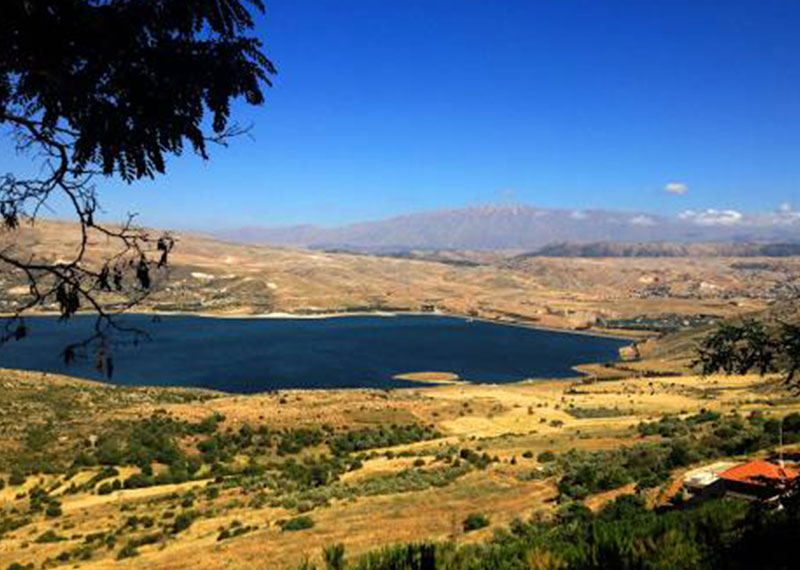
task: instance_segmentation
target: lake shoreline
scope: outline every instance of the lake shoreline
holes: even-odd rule
[[[468,321],[482,322],[491,324],[518,327],[549,332],[564,333],[629,341],[633,342],[638,340],[622,334],[616,334],[594,330],[581,330],[562,328],[543,325],[522,321],[494,319],[485,317],[475,317],[463,314],[438,311],[431,312],[413,311],[380,311],[326,312],[309,314],[282,312],[250,314],[172,312],[151,312],[139,313],[178,316],[194,316],[212,318],[272,319],[299,319],[306,320],[340,318],[357,317],[379,317],[388,318],[408,316],[437,317],[450,317]]]
[[[85,357],[73,370],[51,357],[47,364],[39,363],[41,349],[58,355],[59,342],[67,342],[70,329],[51,315],[36,325],[47,334],[30,339],[44,343],[10,352],[4,363],[7,368],[62,374],[114,384],[153,386],[199,387],[231,394],[247,394],[290,389],[408,388],[424,385],[469,384],[512,384],[534,380],[575,379],[586,376],[573,364],[619,360],[620,348],[629,341],[577,331],[564,331],[492,320],[431,313],[384,312],[376,313],[359,312],[306,315],[279,313],[240,315],[191,314],[176,312],[139,312],[126,315],[144,331],[163,322],[162,339],[171,350],[163,356],[155,345],[114,354],[114,369],[128,371],[122,379],[101,378]],[[84,312],[74,321],[78,331],[92,327],[95,315]],[[202,347],[195,357],[187,359],[194,347]],[[230,369],[230,354],[238,366]],[[585,338],[562,333],[573,332]],[[241,342],[248,337],[254,342]]]
[[[131,310],[121,315],[134,315],[174,317],[187,317],[252,320],[270,319],[275,320],[320,320],[340,318],[369,317],[391,318],[409,316],[434,317],[451,317],[467,321],[471,321],[550,332],[578,335],[627,341],[632,344],[643,339],[628,335],[596,330],[577,330],[543,325],[522,321],[486,318],[439,311],[432,312],[412,311],[363,311],[341,312],[299,313],[284,312],[252,313],[169,311],[148,310],[138,311]],[[34,317],[60,316],[60,313],[52,311],[42,311],[28,314],[27,316]],[[75,315],[84,316],[96,315],[95,312],[80,312]],[[13,318],[13,314],[0,314],[0,318]]]

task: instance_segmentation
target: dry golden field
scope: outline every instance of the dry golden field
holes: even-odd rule
[[[776,381],[757,377],[636,377],[600,382],[548,381],[509,385],[453,385],[400,390],[285,391],[254,396],[233,396],[188,390],[114,387],[50,375],[5,371],[1,372],[0,446],[6,480],[16,459],[30,452],[31,426],[47,425],[46,445],[55,457],[68,456],[118,422],[133,422],[159,414],[177,421],[198,422],[216,413],[225,416],[217,432],[237,434],[244,425],[276,430],[323,426],[333,432],[393,425],[432,425],[438,434],[433,439],[368,450],[360,468],[343,473],[329,488],[348,488],[348,494],[309,508],[280,503],[281,492],[242,483],[226,485],[225,479],[199,473],[194,481],[98,494],[97,488],[69,493],[68,486],[88,481],[101,467],[82,467],[66,473],[29,476],[22,486],[7,485],[0,493],[0,511],[8,521],[25,516],[29,520],[19,528],[6,531],[0,543],[0,569],[13,563],[87,568],[286,568],[307,556],[317,559],[324,545],[341,542],[352,555],[385,544],[427,539],[464,541],[481,539],[514,519],[552,512],[556,495],[554,476],[532,477],[545,466],[536,459],[544,451],[612,449],[640,440],[635,428],[639,422],[669,414],[687,415],[702,409],[745,414],[757,409],[778,416],[800,408],[800,400],[787,395]],[[483,469],[471,468],[440,484],[376,487],[375,481],[392,481],[400,474],[433,472],[443,468],[442,453],[447,449],[469,448],[496,459]],[[61,502],[62,514],[52,517],[37,511],[26,516],[34,487],[44,487]],[[116,560],[124,542],[159,531],[157,541],[139,546],[135,557]],[[465,515],[478,512],[492,520],[489,528],[467,534],[460,527]],[[303,512],[315,521],[312,529],[283,531],[280,523]],[[177,515],[190,509],[196,514],[190,527],[178,533],[167,532]],[[115,537],[112,545],[86,548],[95,532]],[[316,457],[330,452],[323,443],[302,450],[297,457]],[[586,503],[595,508],[624,489],[590,497]],[[605,417],[582,417],[576,410],[614,410]],[[219,541],[223,529],[247,528],[241,535]],[[150,529],[130,525],[131,517],[151,518]],[[191,453],[198,437],[183,437],[180,444]],[[123,466],[115,477],[121,480],[139,469]],[[233,457],[246,465],[248,457]]]

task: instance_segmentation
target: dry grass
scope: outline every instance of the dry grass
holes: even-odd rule
[[[589,384],[565,380],[511,385],[456,385],[392,391],[309,391],[247,396],[221,396],[184,401],[156,400],[144,389],[120,389],[52,376],[5,372],[0,378],[8,394],[20,395],[36,386],[41,390],[68,389],[98,402],[82,433],[111,418],[142,418],[161,407],[177,417],[197,421],[216,411],[226,415],[224,429],[245,423],[278,427],[327,424],[354,427],[399,422],[433,423],[443,434],[442,439],[394,447],[393,452],[413,450],[417,456],[388,459],[382,455],[365,461],[363,468],[342,477],[350,484],[410,468],[418,455],[428,464],[437,451],[449,445],[476,448],[500,459],[484,471],[474,471],[445,487],[406,493],[358,497],[313,510],[314,529],[283,533],[276,523],[292,514],[283,508],[247,508],[247,498],[234,488],[218,498],[216,515],[196,522],[189,530],[161,545],[140,547],[140,557],[118,562],[112,559],[116,549],[80,564],[82,568],[124,567],[177,569],[197,567],[252,568],[283,568],[306,555],[317,556],[325,543],[344,542],[351,554],[392,542],[426,539],[476,540],[491,533],[494,527],[553,508],[553,481],[525,481],[522,476],[538,466],[535,456],[543,450],[606,449],[629,444],[639,421],[660,417],[663,413],[691,413],[704,408],[724,411],[760,409],[782,414],[800,406],[793,398],[785,399],[774,381],[754,377],[674,377],[627,379]],[[62,497],[64,515],[52,521],[39,517],[34,524],[8,534],[0,543],[0,568],[16,561],[41,563],[81,540],[36,545],[32,540],[49,528],[65,536],[77,536],[119,526],[127,515],[120,507],[134,504],[136,514],[150,513],[157,518],[170,508],[169,493],[205,486],[203,482],[118,492],[105,496],[81,494]],[[471,512],[485,513],[492,522],[491,528],[464,536],[460,530],[461,520]],[[216,540],[220,528],[235,520],[259,529],[222,543]],[[569,409],[622,409],[625,415],[580,419]],[[0,508],[5,510],[25,504],[14,497],[22,490],[8,488],[0,493]],[[617,493],[591,498],[590,505],[596,508]],[[5,433],[3,444],[13,448],[13,434]],[[76,483],[88,479],[88,472],[78,473]],[[25,489],[40,481],[32,477]]]

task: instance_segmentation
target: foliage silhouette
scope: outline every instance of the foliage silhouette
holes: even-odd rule
[[[31,308],[56,306],[64,319],[85,308],[98,314],[94,336],[66,347],[62,355],[67,362],[93,348],[98,367],[110,375],[113,369],[109,345],[112,333],[128,333],[138,339],[143,333],[121,326],[112,316],[141,302],[153,287],[154,273],[163,272],[175,243],[171,235],[153,236],[134,225],[134,214],[119,225],[104,225],[95,218],[100,206],[94,180],[111,176],[129,183],[167,173],[167,157],[182,154],[186,146],[207,160],[209,142],[222,144],[248,130],[231,122],[231,101],[242,98],[249,105],[260,105],[276,71],[253,32],[254,22],[251,12],[264,12],[263,0],[150,0],[141,3],[124,0],[7,0],[0,11],[0,123],[23,154],[38,164],[39,177],[27,179],[9,172],[0,178],[0,217],[6,244],[0,248],[0,264],[28,284],[30,292],[14,308],[14,317],[7,320],[2,340],[21,339],[29,333],[22,316]],[[17,233],[23,225],[33,224],[40,211],[57,199],[68,203],[81,231],[78,247],[68,261],[32,256],[15,248]],[[99,263],[86,260],[91,242],[100,239],[118,242],[120,251]],[[102,295],[113,293],[126,300],[109,308]]]
[[[753,319],[744,319],[738,323],[721,323],[716,330],[703,339],[697,348],[697,357],[693,365],[700,367],[703,374],[712,374],[720,372],[727,374],[746,374],[753,371],[763,376],[768,373],[778,372],[782,374],[786,383],[792,385],[796,384],[795,379],[800,366],[800,325],[784,322],[772,324]]]

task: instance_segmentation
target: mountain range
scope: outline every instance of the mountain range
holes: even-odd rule
[[[671,242],[800,243],[800,212],[785,209],[769,214],[746,214],[733,210],[687,210],[676,216],[621,211],[548,209],[521,204],[506,205],[488,205],[424,212],[330,228],[310,225],[282,227],[244,227],[215,232],[216,236],[231,241],[324,249],[341,249],[375,252],[420,249],[489,250],[513,250],[528,251],[555,243],[628,242]]]

